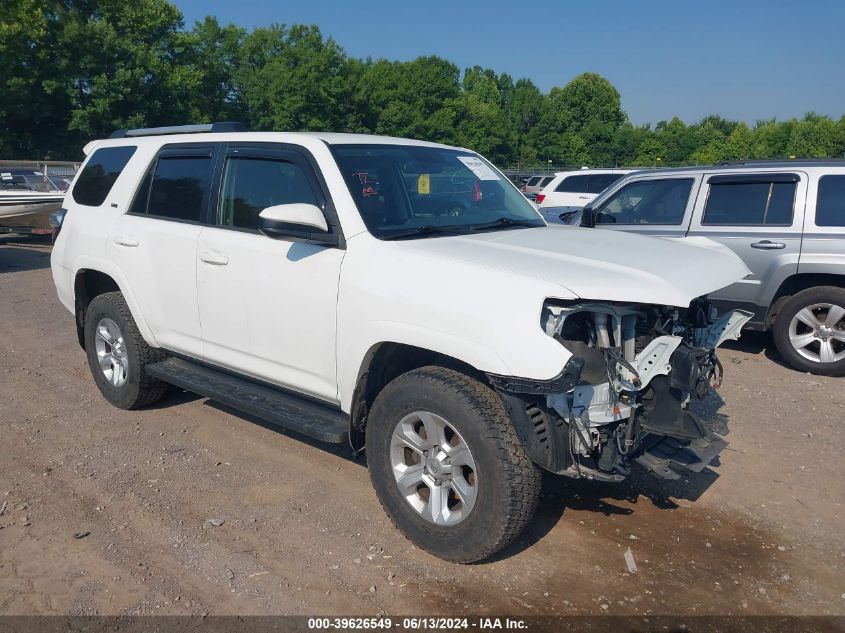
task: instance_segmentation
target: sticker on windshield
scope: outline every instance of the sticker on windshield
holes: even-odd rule
[[[480,180],[500,180],[499,176],[486,164],[479,158],[467,156],[457,156],[458,160],[465,164],[467,168],[471,170],[476,177]]]
[[[430,174],[420,174],[418,178],[417,188],[420,195],[425,195],[430,194]]]

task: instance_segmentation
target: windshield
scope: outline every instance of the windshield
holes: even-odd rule
[[[539,227],[545,225],[533,207],[515,187],[486,161],[472,152],[419,146],[385,145],[342,145],[331,148],[368,230],[376,237],[386,239],[397,236],[407,237],[466,232],[477,230],[499,230],[517,227]]]

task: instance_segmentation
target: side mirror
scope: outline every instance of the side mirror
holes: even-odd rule
[[[595,228],[595,210],[588,205],[582,208],[580,227]]]
[[[278,238],[287,237],[319,242],[334,245],[338,244],[337,236],[329,233],[327,224],[322,211],[315,205],[304,203],[292,203],[288,204],[277,205],[263,209],[259,215],[259,230],[269,237]]]

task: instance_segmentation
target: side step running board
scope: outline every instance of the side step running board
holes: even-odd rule
[[[171,358],[147,367],[147,373],[161,380],[274,424],[327,443],[343,443],[348,442],[349,417],[341,411],[224,372],[182,359]]]

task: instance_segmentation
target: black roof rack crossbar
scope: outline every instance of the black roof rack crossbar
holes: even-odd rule
[[[209,133],[242,132],[248,131],[246,126],[239,122],[220,122],[197,124],[148,128],[126,129],[120,129],[111,134],[109,138],[115,139],[120,138],[165,135],[174,134]]]

